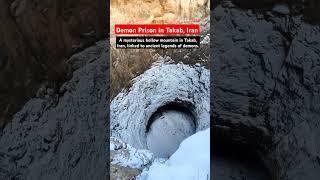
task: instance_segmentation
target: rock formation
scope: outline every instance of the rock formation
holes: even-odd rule
[[[173,24],[181,23],[185,23],[198,22],[203,18],[208,16],[210,12],[210,0],[192,0],[188,1],[180,0],[156,0],[152,1],[138,0],[112,0],[110,12],[111,12],[111,20],[110,29],[112,34],[114,31],[114,25],[119,24],[136,23],[140,24],[163,23],[175,23]]]
[[[114,98],[110,105],[110,125],[111,135],[120,139],[138,149],[147,149],[149,144],[149,148],[153,147],[153,143],[147,141],[151,139],[155,140],[159,138],[158,144],[162,141],[161,136],[161,132],[153,131],[153,128],[160,130],[157,123],[163,124],[165,122],[158,122],[158,114],[170,111],[177,111],[187,117],[185,121],[181,121],[163,127],[162,131],[166,132],[170,131],[174,131],[179,134],[176,139],[172,138],[163,145],[168,147],[178,139],[183,140],[178,137],[187,134],[191,135],[195,125],[195,131],[199,131],[209,127],[210,110],[209,109],[209,80],[210,74],[208,70],[199,65],[192,66],[181,64],[161,64],[156,64],[144,73],[136,78],[132,87],[126,91],[124,91]],[[195,121],[184,125],[186,120]],[[183,125],[186,129],[182,131],[178,130]],[[179,143],[173,145],[179,145]]]
[[[108,154],[107,155],[108,117],[108,89],[107,82],[108,64],[105,62],[108,56],[107,45],[108,41],[101,41],[94,46],[89,48],[82,52],[71,57],[68,62],[74,72],[71,79],[62,85],[57,93],[44,83],[38,91],[36,97],[29,100],[19,112],[15,114],[13,118],[0,133],[0,179],[105,179],[107,174]]]
[[[273,1],[268,1],[268,6],[247,6],[240,0],[234,3],[230,1],[223,1],[214,8],[211,15],[213,36],[212,41],[211,97],[212,132],[214,136],[213,143],[215,154],[219,156],[219,151],[229,152],[229,157],[236,156],[247,156],[245,162],[250,160],[258,164],[261,163],[266,172],[275,180],[291,180],[310,179],[315,180],[320,177],[320,149],[318,145],[320,140],[319,108],[320,100],[319,87],[320,66],[319,62],[320,56],[320,26],[316,24],[315,16],[309,16],[306,9],[315,7],[308,6],[308,2],[312,4],[313,0],[306,2],[306,6],[295,7],[296,3],[292,1],[280,3]],[[236,153],[229,149],[237,149]],[[212,173],[219,176],[219,172]]]
[[[31,0],[9,0],[0,2],[0,85],[0,126],[3,126],[17,110],[19,110],[26,101],[35,94],[41,83],[49,81],[50,86],[54,87],[57,82],[58,86],[66,80],[69,72],[66,62],[71,55],[81,50],[106,36],[107,32],[107,7],[105,1],[101,0],[82,0],[78,1],[70,0],[49,0],[45,1]]]
[[[261,3],[248,5],[249,0],[235,0],[212,3],[213,10],[211,15],[212,25],[211,47],[212,51],[211,88],[211,119],[213,139],[212,175],[217,179],[255,179],[296,180],[304,179],[317,180],[320,175],[320,149],[319,145],[320,131],[319,117],[320,107],[320,77],[320,48],[318,1],[312,0],[261,1]],[[90,8],[92,2],[79,1],[72,3],[68,1],[54,1],[10,0],[0,2],[0,20],[3,24],[0,28],[0,103],[2,119],[11,119],[4,129],[0,129],[0,179],[105,179],[107,164],[106,144],[108,111],[107,88],[108,60],[106,42],[102,42],[70,58],[68,56],[99,38],[99,30],[103,31],[102,26],[95,13],[105,13],[104,9],[83,10],[80,6]],[[12,118],[6,118],[20,107],[27,102]],[[61,85],[52,86],[52,82],[67,81]],[[32,94],[36,94],[33,98],[29,99]]]

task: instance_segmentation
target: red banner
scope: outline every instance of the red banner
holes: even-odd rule
[[[189,34],[192,35],[196,35],[200,34],[200,25],[198,24],[116,24],[114,30],[116,35],[126,35],[124,34],[130,35],[144,34],[153,35],[158,35],[156,34],[165,35],[179,35],[183,34],[185,35]]]

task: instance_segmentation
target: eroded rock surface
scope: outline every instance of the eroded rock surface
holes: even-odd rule
[[[4,129],[0,134],[0,179],[28,179],[32,180],[43,179],[106,179],[107,167],[107,159],[106,137],[108,133],[108,97],[107,80],[108,66],[106,62],[108,57],[107,46],[108,42],[102,41],[80,53],[73,56],[67,61],[74,72],[71,79],[62,85],[58,93],[54,93],[53,89],[47,88],[45,84],[38,91],[37,96],[29,100]]]
[[[138,23],[142,24],[159,23],[186,23],[195,22],[206,16],[210,13],[210,0],[191,0],[187,1],[175,0],[156,0],[152,1],[136,0],[112,0],[111,3],[111,10],[110,8],[111,16],[111,29],[113,29],[114,24],[125,23]]]
[[[150,151],[142,149],[136,149],[134,148],[130,145],[121,141],[122,140],[112,137],[110,139],[110,179],[113,180],[123,180],[134,179],[137,177],[136,176],[140,175],[143,169],[148,167],[149,166],[150,166],[154,159],[153,155]]]
[[[274,179],[295,180],[306,179],[317,180],[319,176],[320,154],[319,139],[320,135],[319,124],[319,71],[319,43],[319,25],[312,25],[305,21],[309,18],[299,8],[293,9],[291,4],[271,4],[269,9],[246,7],[224,1],[216,5],[211,17],[213,33],[211,44],[213,49],[211,96],[212,121],[213,143],[218,142],[216,147],[220,148],[219,141],[230,142],[229,147],[235,149],[241,145],[255,151],[267,170]],[[71,80],[57,93],[45,85],[38,91],[37,96],[29,101],[4,130],[0,130],[0,179],[73,179],[105,179],[101,168],[107,162],[104,158],[105,150],[104,138],[106,123],[108,107],[106,103],[107,90],[105,82],[107,68],[103,60],[107,58],[92,58],[100,55],[98,50],[81,57],[71,58],[72,69],[76,70]],[[38,63],[29,48],[22,46],[24,37],[16,28],[6,29],[17,25],[8,16],[12,10],[8,8],[4,8],[0,17],[6,26],[0,26],[0,38],[9,38],[10,45],[14,44],[14,50],[2,42],[0,53],[1,82],[7,82],[3,77],[19,78],[28,83],[28,64]],[[2,88],[9,92],[24,98],[28,90],[18,83],[9,78],[8,83],[2,83]],[[10,7],[7,1],[0,1],[0,7]],[[20,6],[15,5],[11,8],[18,13],[22,11]],[[235,163],[228,166],[228,161],[222,161],[221,166],[231,168]],[[17,100],[9,98],[1,103],[9,104]],[[305,1],[315,5],[308,8],[317,7],[317,1]],[[10,74],[12,68],[20,73],[14,75]],[[14,51],[19,52],[16,56],[6,53]],[[33,59],[20,62],[25,56]],[[251,177],[243,173],[241,177]],[[233,179],[227,174],[225,179]],[[27,38],[35,39],[33,34]],[[33,49],[39,46],[29,45]],[[31,72],[39,72],[33,68]]]
[[[291,13],[293,3],[285,4],[271,3],[271,8],[264,8],[240,6],[229,1],[223,1],[215,7],[211,15],[213,32],[212,43],[212,67],[211,72],[212,76],[211,87],[212,97],[211,102],[212,118],[215,147],[219,148],[227,141],[228,147],[236,149],[239,145],[255,151],[273,179],[290,180],[310,179],[315,180],[320,178],[320,148],[319,144],[320,138],[320,93],[319,89],[320,79],[320,26],[316,24],[311,25],[304,14],[296,9],[298,13]]]
[[[181,64],[168,64],[161,62],[152,67],[143,74],[134,79],[134,83],[132,87],[126,91],[124,91],[113,99],[110,106],[110,125],[111,135],[120,139],[136,148],[143,149],[147,149],[147,133],[152,122],[150,122],[151,117],[162,107],[169,106],[172,108],[185,108],[192,114],[196,125],[196,131],[202,130],[209,127],[209,117],[210,113],[209,106],[209,79],[210,75],[208,70],[199,64],[194,66]],[[175,127],[179,128],[180,126]]]
[[[266,180],[270,180],[270,178],[268,174],[263,167],[259,166],[255,163],[243,161],[231,158],[227,158],[217,157],[218,158],[213,158],[214,164],[213,171],[212,169],[213,176],[212,174],[214,180]]]
[[[68,77],[69,70],[66,62],[71,55],[91,45],[105,37],[107,33],[107,23],[109,19],[106,14],[108,9],[104,0],[48,0],[44,1],[34,0],[9,0],[0,2],[0,85],[0,128],[9,120],[13,114],[17,112],[27,100],[32,97],[43,82],[49,81],[50,86],[54,88],[56,84],[61,85]]]

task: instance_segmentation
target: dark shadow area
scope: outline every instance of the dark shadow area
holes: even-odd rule
[[[212,133],[212,137],[211,155],[212,153],[211,162],[211,169],[212,175],[214,180],[259,180],[270,180],[272,176],[270,174],[268,169],[264,165],[258,152],[257,153],[257,148],[249,144],[242,144],[237,141],[244,137],[239,136],[232,139],[224,134],[221,130],[215,131],[217,129],[213,128]]]
[[[186,102],[172,102],[170,103],[165,105],[158,108],[157,111],[152,114],[148,121],[146,128],[146,133],[148,133],[153,122],[159,118],[162,114],[164,112],[169,110],[173,110],[185,113],[186,114],[188,114],[194,118],[193,122],[196,128],[197,124],[196,121],[195,116],[192,109],[193,109],[191,104]]]

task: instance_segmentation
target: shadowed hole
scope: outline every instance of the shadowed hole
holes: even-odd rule
[[[152,151],[156,157],[167,158],[171,156],[178,148],[181,142],[188,137],[195,133],[196,129],[195,119],[194,116],[186,106],[181,105],[172,103],[172,104],[167,105],[160,108],[152,115],[148,122],[146,131],[147,137],[147,145],[148,149]]]

